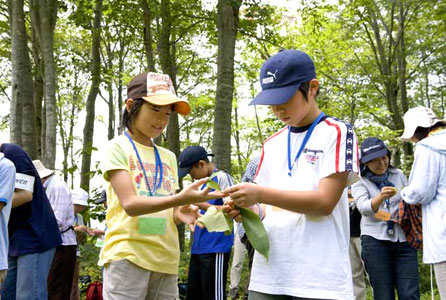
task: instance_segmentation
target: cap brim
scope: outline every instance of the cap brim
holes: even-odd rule
[[[42,179],[51,175],[54,174],[54,170],[46,169],[42,170],[38,172],[39,173],[39,177]]]
[[[166,105],[175,104],[175,111],[180,114],[183,115],[187,115],[191,112],[190,106],[187,100],[181,99],[172,94],[161,94],[163,95],[158,95],[142,97],[144,100],[152,104],[162,106]]]
[[[413,136],[417,127],[416,124],[411,124],[410,126],[406,126],[402,135],[401,135],[400,139],[404,141],[409,141]]]
[[[179,178],[182,178],[189,174],[190,170],[193,167],[191,166],[187,167],[179,168],[178,173]]]
[[[291,99],[294,95],[301,85],[301,83],[297,84],[283,87],[267,89],[263,90],[248,104],[250,105],[279,105],[285,103]]]
[[[361,163],[365,164],[373,160],[373,159],[385,156],[388,154],[388,150],[385,148],[384,148],[380,150],[369,154],[362,157],[361,158]]]

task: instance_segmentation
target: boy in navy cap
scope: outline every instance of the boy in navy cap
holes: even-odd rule
[[[193,242],[191,249],[191,255],[188,278],[188,286],[186,299],[193,300],[197,299],[210,300],[226,299],[226,286],[228,265],[231,251],[233,245],[234,237],[233,233],[226,235],[222,232],[208,232],[206,228],[202,228],[195,226]],[[211,177],[217,173],[213,180],[219,184],[221,190],[233,185],[233,181],[230,175],[223,171],[217,169],[214,163],[210,162],[208,157],[215,155],[208,153],[202,146],[188,146],[181,154],[179,160],[179,177],[181,178],[189,174],[195,180],[207,177]],[[223,199],[219,198],[206,202],[194,204],[200,208],[200,213],[204,214],[207,209],[212,206],[221,207],[224,203]],[[207,186],[203,184],[202,189]]]
[[[345,187],[358,180],[358,150],[356,138],[351,125],[326,115],[319,110],[316,100],[319,88],[313,61],[306,53],[296,50],[284,50],[269,58],[263,65],[260,74],[262,90],[250,104],[270,106],[273,112],[286,126],[265,141],[260,162],[254,183],[242,183],[228,188],[223,192],[229,194],[237,206],[249,207],[258,202],[266,204],[265,216],[263,220],[270,242],[270,254],[268,262],[262,255],[255,253],[250,282],[249,299],[286,299],[293,297],[300,299],[354,299],[349,258],[349,217],[347,191]]]

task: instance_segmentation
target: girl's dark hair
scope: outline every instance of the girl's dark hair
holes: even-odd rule
[[[140,98],[133,100],[133,104],[129,112],[126,108],[124,111],[122,119],[121,127],[124,131],[126,127],[131,133],[133,133],[132,128],[132,124],[134,120],[141,108],[145,101],[144,99]]]
[[[430,127],[422,127],[418,126],[415,131],[413,136],[417,141],[421,141],[423,139],[428,135],[430,131],[437,129],[437,128],[445,126],[446,125],[442,122],[439,122]]]
[[[304,82],[304,84],[303,82],[299,88],[299,92],[300,90],[303,95],[305,100],[308,101],[308,100],[307,96],[310,88],[310,82]],[[319,95],[319,90],[318,88],[316,96],[317,95]]]

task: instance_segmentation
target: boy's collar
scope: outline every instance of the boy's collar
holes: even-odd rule
[[[307,131],[311,126],[313,124],[309,124],[304,126],[299,127],[291,126],[289,127],[291,132],[294,133],[299,133]],[[327,118],[326,114],[325,116],[322,117],[318,123],[318,124]]]

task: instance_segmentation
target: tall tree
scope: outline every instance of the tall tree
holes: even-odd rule
[[[93,144],[94,125],[95,115],[95,106],[96,98],[99,92],[99,87],[101,80],[101,69],[100,50],[101,30],[102,10],[103,0],[95,0],[94,17],[94,21],[92,29],[92,41],[91,64],[91,74],[92,78],[86,106],[87,114],[83,134],[83,147],[81,173],[81,187],[88,191],[89,190],[90,182],[91,154],[94,149]]]
[[[24,3],[23,0],[8,0],[10,28],[11,30],[11,41],[12,47],[11,51],[12,73],[12,99],[10,107],[10,136],[11,142],[19,144],[25,149],[32,158],[36,158],[37,154],[36,148],[35,121],[35,109],[33,101],[33,82],[31,70],[31,63],[28,51],[27,42],[27,37],[25,23],[25,17],[23,7]]]
[[[35,14],[30,15],[36,17],[32,24],[36,27],[34,29],[37,35],[41,50],[44,68],[43,73],[44,95],[44,112],[42,109],[42,120],[45,120],[45,124],[44,135],[45,135],[42,154],[43,163],[48,167],[54,169],[56,156],[56,141],[57,131],[53,129],[57,128],[56,86],[56,70],[54,56],[54,35],[57,18],[58,4],[58,0],[30,0],[31,7],[35,10]]]
[[[239,17],[239,12],[241,1],[227,0],[219,0],[217,6],[218,49],[217,66],[217,85],[216,100],[214,116],[213,149],[216,164],[222,169],[231,173],[231,122],[232,102],[234,90],[234,65],[235,47]]]

